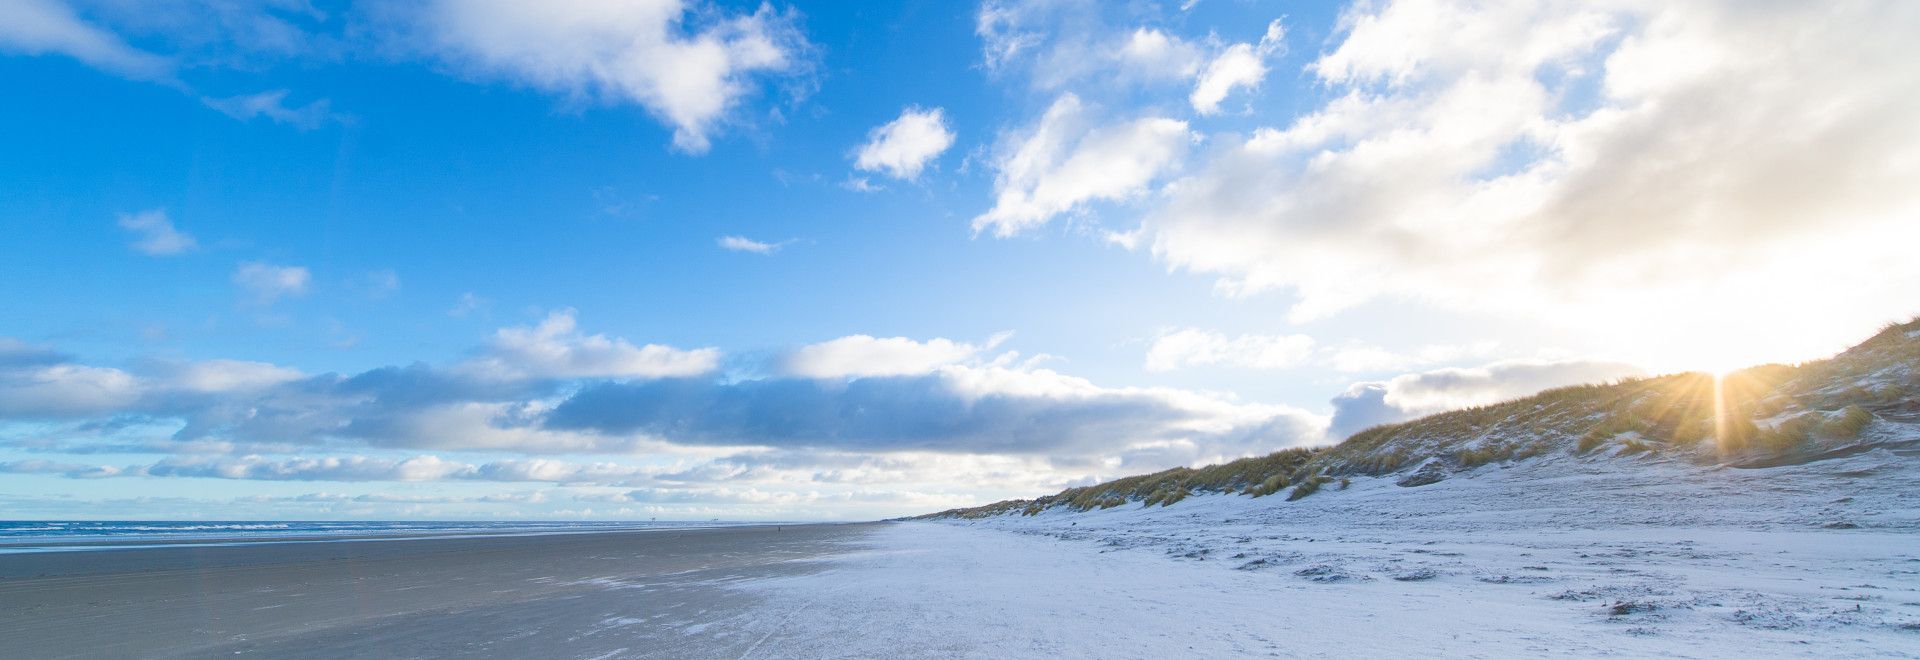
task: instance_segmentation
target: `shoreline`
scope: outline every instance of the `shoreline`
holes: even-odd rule
[[[271,657],[432,656],[455,654],[507,657],[558,656],[588,657],[617,651],[679,657],[736,656],[749,641],[698,635],[712,621],[752,610],[756,597],[734,585],[823,571],[829,560],[858,548],[879,522],[585,532],[577,534],[408,539],[408,544],[369,539],[297,544],[271,542],[0,555],[0,639],[8,639],[11,653],[37,658],[162,657],[261,654]]]
[[[44,552],[70,552],[163,549],[179,547],[225,547],[276,544],[377,541],[413,541],[443,539],[468,539],[589,534],[655,532],[732,528],[832,524],[838,523],[801,523],[721,522],[676,525],[588,528],[581,529],[528,527],[523,529],[490,531],[474,529],[451,529],[444,531],[398,531],[391,533],[372,532],[343,534],[297,533],[280,536],[235,534],[229,537],[213,536],[177,536],[126,537],[91,539],[10,540],[0,541],[0,555],[32,554]]]

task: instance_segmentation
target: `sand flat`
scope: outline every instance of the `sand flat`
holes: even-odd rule
[[[742,618],[757,601],[752,592],[728,588],[740,582],[809,573],[823,568],[821,560],[859,548],[871,525],[790,525],[524,536],[249,544],[0,555],[0,635],[12,656],[37,658],[266,656],[271,657],[429,657],[451,655],[506,657],[737,657],[756,642],[759,621]]]

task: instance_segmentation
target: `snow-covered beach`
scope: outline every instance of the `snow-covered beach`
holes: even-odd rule
[[[1402,488],[1385,479],[1356,479],[1350,487],[1294,502],[1230,495],[1196,496],[1168,508],[1131,506],[1079,514],[1056,508],[1032,517],[1012,514],[982,520],[903,523],[873,531],[869,551],[831,559],[828,571],[740,585],[767,597],[754,620],[779,620],[756,650],[768,657],[1221,657],[1255,655],[1514,657],[1549,655],[1643,657],[1913,657],[1920,653],[1920,481],[1919,457],[1882,450],[1813,464],[1752,470],[1617,459],[1553,459],[1497,468],[1419,488]]]
[[[35,657],[154,656],[499,657],[666,658],[899,657],[1161,657],[1324,656],[1913,657],[1920,654],[1920,461],[1912,449],[1882,448],[1842,458],[1764,469],[1709,468],[1669,459],[1562,456],[1485,467],[1418,488],[1366,476],[1298,501],[1219,494],[1195,495],[1168,507],[1128,505],[1103,510],[853,526],[818,525],[293,544],[269,544],[0,555],[0,619],[12,648]]]

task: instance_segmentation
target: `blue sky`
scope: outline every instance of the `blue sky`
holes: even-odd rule
[[[1920,76],[1898,64],[1915,11],[1892,2],[1823,10],[1710,2],[1540,4],[1202,2],[616,3],[262,3],[27,0],[0,10],[0,75],[15,92],[0,110],[0,439],[0,517],[618,517],[859,518],[1035,494],[1090,480],[1330,441],[1363,426],[1574,382],[1819,357],[1915,311],[1920,271],[1907,254],[1920,198],[1899,185],[1916,173]],[[1799,51],[1756,50],[1792,38]]]

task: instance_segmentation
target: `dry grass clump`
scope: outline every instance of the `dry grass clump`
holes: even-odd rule
[[[1254,497],[1261,497],[1273,494],[1287,487],[1289,483],[1287,474],[1274,474],[1259,484],[1248,488],[1244,493]]]
[[[1823,436],[1835,439],[1850,439],[1857,438],[1872,421],[1874,416],[1858,404],[1850,405],[1841,411],[1839,415],[1825,420],[1817,431]]]
[[[1295,501],[1306,497],[1318,492],[1322,485],[1331,481],[1332,478],[1322,475],[1315,475],[1298,484],[1287,497],[1287,501]]]

